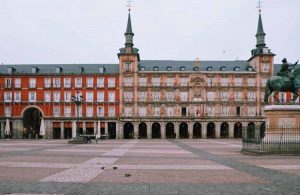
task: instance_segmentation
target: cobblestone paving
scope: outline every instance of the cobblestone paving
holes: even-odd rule
[[[300,156],[258,156],[244,155],[240,153],[241,145],[241,140],[183,140],[107,140],[96,143],[81,145],[68,145],[66,140],[38,140],[34,141],[20,140],[0,140],[0,194],[300,194]]]

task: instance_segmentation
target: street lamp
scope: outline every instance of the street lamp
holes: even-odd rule
[[[75,96],[72,96],[72,101],[75,103],[77,116],[76,119],[76,137],[72,140],[68,142],[70,143],[85,143],[84,139],[83,138],[79,136],[79,108],[82,104],[84,101],[84,97],[77,91]]]

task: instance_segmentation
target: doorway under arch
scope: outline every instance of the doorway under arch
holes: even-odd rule
[[[34,107],[30,107],[25,110],[23,114],[23,126],[25,130],[24,133],[23,137],[30,138],[34,138],[39,137],[40,126],[41,124],[42,114],[40,110]]]
[[[181,124],[180,122],[179,129],[179,138],[189,138],[188,127],[187,123],[183,122]]]
[[[249,122],[251,123],[248,123],[247,130],[247,137],[250,138],[255,138],[255,124],[253,122]]]
[[[223,138],[229,138],[229,124],[227,122],[223,122],[221,125],[220,130],[220,137]]]
[[[215,138],[216,134],[215,136],[215,124],[212,122],[211,122],[207,124],[207,138]]]
[[[202,128],[201,123],[197,122],[195,124],[194,122],[193,129],[193,138],[201,138],[202,136],[201,137]]]
[[[133,139],[134,137],[134,127],[132,123],[130,122],[126,122],[128,123],[125,123],[123,127],[124,139]]]
[[[176,135],[174,131],[174,124],[170,122],[166,124],[166,138],[176,138]]]
[[[161,125],[158,123],[156,122],[152,124],[152,139],[159,138],[161,138]]]
[[[147,127],[146,123],[143,122],[139,124],[139,138],[143,139],[147,139]]]
[[[242,138],[242,123],[238,122],[236,124],[235,122],[234,129],[234,138]]]

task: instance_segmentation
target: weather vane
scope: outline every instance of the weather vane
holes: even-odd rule
[[[262,3],[261,0],[258,0],[258,4],[257,8],[259,9],[259,12],[261,12]]]
[[[128,0],[127,3],[128,1],[127,8],[128,6],[128,10],[130,13],[132,6],[131,5],[132,1],[133,0]]]

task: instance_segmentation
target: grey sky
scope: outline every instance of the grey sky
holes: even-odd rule
[[[125,44],[124,33],[126,28],[127,16],[126,0],[0,0],[0,63],[8,64],[69,63],[118,63],[117,50]],[[135,35],[134,40],[135,47],[139,48],[141,59],[146,60],[193,60],[198,57],[202,60],[247,60],[250,56],[250,52],[255,46],[256,41],[255,36],[257,28],[258,14],[256,0],[133,0],[132,23]],[[275,62],[280,62],[283,57],[287,57],[289,61],[293,62],[300,58],[300,0],[263,0],[262,15],[267,45],[276,55]]]

